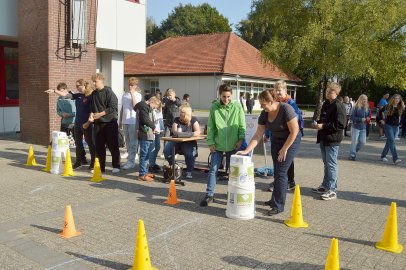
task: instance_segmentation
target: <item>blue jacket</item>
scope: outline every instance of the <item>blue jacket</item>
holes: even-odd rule
[[[353,128],[355,128],[359,130],[362,130],[366,129],[366,122],[362,122],[362,118],[366,118],[370,117],[370,109],[366,110],[365,110],[362,108],[360,108],[354,107],[350,119],[351,119]]]
[[[76,110],[75,102],[74,101],[69,99],[65,99],[64,97],[59,97],[57,100],[57,113],[61,118],[61,125],[64,127],[69,127],[69,125],[74,123],[75,122]],[[63,118],[63,113],[68,113],[70,117],[68,118]]]

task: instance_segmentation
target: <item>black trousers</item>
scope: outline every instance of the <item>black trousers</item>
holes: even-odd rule
[[[95,144],[96,156],[99,159],[101,170],[105,172],[106,148],[106,144],[109,149],[112,157],[112,164],[113,168],[120,168],[120,157],[118,137],[118,124],[116,119],[112,121],[107,123],[97,122],[94,123],[93,131],[95,140]]]
[[[84,161],[86,161],[86,152],[83,145],[83,135],[85,138],[85,140],[89,148],[91,159],[90,167],[93,168],[94,164],[95,156],[95,148],[93,138],[93,127],[91,124],[87,129],[83,129],[82,125],[79,123],[75,123],[74,132],[74,137],[76,148],[76,163],[80,164]]]

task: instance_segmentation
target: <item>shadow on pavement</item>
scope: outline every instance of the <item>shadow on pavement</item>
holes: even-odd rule
[[[32,227],[37,228],[42,230],[47,231],[54,233],[59,233],[63,230],[59,229],[50,227],[43,226],[32,224],[29,225]]]
[[[76,257],[93,263],[102,266],[112,269],[118,270],[127,269],[131,269],[132,267],[133,266],[129,265],[112,261],[104,259],[101,259],[96,257],[92,257],[77,253],[71,252],[65,252],[69,255],[75,256]]]
[[[343,241],[357,244],[374,247],[375,246],[375,242],[364,240],[356,239],[341,237],[331,236],[318,234],[312,233],[308,233],[304,232],[304,234],[320,237],[329,239],[336,238],[340,241]]]
[[[323,265],[318,265],[306,263],[288,262],[280,264],[278,263],[266,263],[249,257],[243,256],[226,256],[221,259],[230,264],[242,267],[245,267],[249,269],[273,269],[277,270],[282,269],[286,270],[291,269],[306,269],[323,270],[325,266]],[[342,270],[349,270],[346,268],[339,268]]]
[[[398,207],[406,207],[406,200],[401,200],[389,198],[372,196],[368,196],[367,193],[348,191],[344,191],[338,190],[337,193],[337,199],[351,201],[364,203],[369,204],[377,204],[390,206],[392,202],[396,202]],[[320,198],[320,194],[313,193],[310,187],[302,187],[301,185],[301,195],[303,196],[307,196],[314,197],[314,199],[318,199]]]

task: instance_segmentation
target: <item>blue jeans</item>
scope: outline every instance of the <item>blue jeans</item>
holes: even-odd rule
[[[235,153],[234,149],[233,151],[228,152],[218,151],[211,153],[210,169],[209,169],[207,186],[206,193],[209,196],[213,196],[216,184],[216,180],[218,170],[223,158],[224,152],[226,156],[226,165],[227,169],[229,167],[230,159],[231,155]]]
[[[149,161],[149,166],[153,166],[156,165],[156,161],[158,153],[160,150],[160,134],[158,133],[159,134],[155,134],[155,140],[153,145],[153,149],[151,153],[150,152]]]
[[[350,149],[350,157],[356,157],[356,153],[365,145],[366,141],[366,129],[362,129],[362,130],[352,127],[351,132],[351,137],[352,141]]]
[[[138,138],[137,140],[138,135],[136,129],[136,125],[134,124],[123,124],[123,129],[125,137],[127,152],[128,152],[127,163],[133,165],[135,165],[135,159],[137,151],[138,143]]]
[[[185,156],[185,160],[187,167],[187,172],[192,172],[194,168],[195,160],[195,158],[197,154],[197,148],[195,142],[186,142],[182,143],[179,143],[175,145],[175,152],[177,152],[181,151],[184,156]],[[164,149],[164,154],[165,158],[168,162],[168,163],[172,165],[174,161],[173,158],[173,142],[167,142]]]
[[[270,202],[271,207],[280,211],[284,211],[284,207],[286,199],[287,186],[288,182],[288,171],[292,163],[297,152],[298,152],[301,140],[301,135],[299,132],[293,144],[289,148],[286,156],[285,161],[279,162],[278,160],[279,152],[287,140],[283,139],[277,139],[273,138],[271,145],[271,151],[274,167],[274,188]]]
[[[322,185],[325,189],[330,190],[336,192],[337,188],[338,172],[338,163],[337,158],[338,156],[339,146],[325,146],[323,142],[324,141],[320,141],[320,146],[322,158],[324,165],[324,175]]]
[[[399,127],[386,124],[385,124],[384,128],[385,134],[387,138],[385,146],[381,154],[381,158],[383,158],[387,156],[389,150],[391,151],[393,162],[395,162],[398,158],[395,142],[395,138],[399,137],[398,136],[399,131]]]
[[[154,141],[144,140],[139,140],[140,146],[140,155],[139,172],[139,176],[143,176],[147,174],[148,172],[148,159],[153,148],[153,145]]]

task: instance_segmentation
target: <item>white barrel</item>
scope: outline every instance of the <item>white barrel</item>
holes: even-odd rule
[[[240,184],[235,181],[229,181],[228,184],[227,207],[226,208],[226,216],[233,219],[244,220],[253,219],[255,216],[255,181],[248,181],[244,184]]]
[[[235,155],[231,155],[230,160],[230,164],[233,165],[244,164],[248,164],[252,163],[252,158],[249,156]]]
[[[62,157],[61,159],[62,154],[60,150],[52,150],[51,153],[51,168],[50,173],[53,174],[61,174],[62,172]]]
[[[241,184],[243,184],[249,181],[254,181],[254,164],[252,163],[247,163],[243,164],[231,164],[230,167],[229,179],[232,181],[235,181]]]
[[[66,147],[66,143],[69,146],[68,136],[67,136],[66,132],[54,131],[53,131],[51,136],[52,140],[52,149],[54,150],[58,150]],[[65,140],[66,138],[66,142]]]

